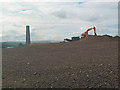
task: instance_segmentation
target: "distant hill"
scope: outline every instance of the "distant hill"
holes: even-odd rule
[[[10,48],[14,47],[25,46],[25,43],[21,42],[2,42],[2,44],[0,44],[0,47],[5,48]]]
[[[22,42],[16,41],[9,41],[7,42],[0,42],[0,47],[5,48],[9,48],[18,47],[25,46],[25,42],[23,40]],[[61,41],[48,40],[44,40],[42,41],[31,41],[31,43],[57,43]]]

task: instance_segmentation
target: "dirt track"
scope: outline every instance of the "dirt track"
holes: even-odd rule
[[[65,43],[50,44],[42,45],[32,45],[28,47],[11,48],[7,49],[3,49],[3,78],[2,76],[3,84],[3,88],[9,88],[7,87],[18,88],[88,88],[92,87],[96,88],[100,87],[109,88],[113,88],[118,87],[118,75],[117,77],[118,71],[118,37],[101,36],[97,37],[93,36],[89,36],[88,38],[83,38],[82,40],[73,42]]]

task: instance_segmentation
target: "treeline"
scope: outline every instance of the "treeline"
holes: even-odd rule
[[[0,47],[4,48],[15,47],[20,47],[25,46],[25,43],[17,42],[2,42],[1,44],[0,42]]]

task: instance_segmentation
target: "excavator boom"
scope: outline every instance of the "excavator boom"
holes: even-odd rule
[[[88,35],[88,31],[92,30],[93,28],[94,30],[94,35],[98,35],[96,33],[96,28],[94,27],[92,28],[86,29],[88,30],[80,35],[83,37],[84,37]]]

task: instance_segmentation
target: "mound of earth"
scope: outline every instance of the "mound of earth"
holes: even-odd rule
[[[81,39],[81,41],[90,42],[102,42],[106,41],[104,42],[111,41],[116,41],[117,40],[118,42],[119,37],[117,36],[113,37],[108,35],[98,36],[89,35],[86,37]]]
[[[57,43],[30,45],[30,46],[14,48],[4,48],[2,52],[3,58],[3,65],[2,63],[3,69],[2,76],[3,88],[93,88],[100,88],[98,87],[107,88],[118,88],[118,37],[113,37],[106,35],[104,36],[89,36],[78,41],[71,42],[67,43]]]

